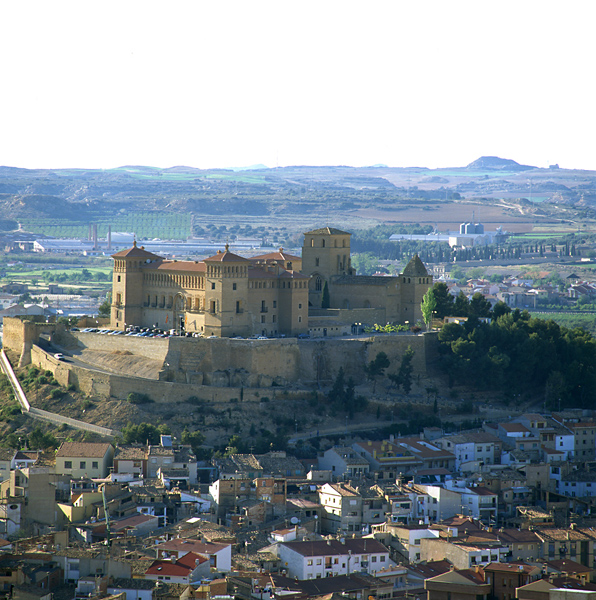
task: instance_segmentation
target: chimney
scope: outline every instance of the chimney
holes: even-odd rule
[[[96,250],[97,250],[97,225],[95,222],[93,225],[93,249]]]

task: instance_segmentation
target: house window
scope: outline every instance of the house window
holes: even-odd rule
[[[311,566],[313,565],[313,561],[312,559],[308,559],[307,562],[307,566]]]
[[[86,461],[80,461],[80,469],[85,469],[86,467]]]
[[[72,469],[72,461],[65,461],[64,465],[65,469]]]
[[[277,307],[277,303],[276,300],[273,300],[273,308],[276,308]]]
[[[261,317],[261,323],[265,323],[266,321],[265,322],[265,317],[263,314]]]
[[[92,469],[97,469],[99,468],[99,464],[98,461],[93,461],[92,464]]]
[[[302,308],[302,304],[300,302],[298,305],[299,310],[300,309]]]

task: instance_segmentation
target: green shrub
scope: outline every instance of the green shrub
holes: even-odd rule
[[[56,388],[51,391],[50,395],[52,399],[57,399],[61,398],[64,394],[64,392],[63,390],[59,388]]]
[[[197,406],[202,405],[205,401],[201,399],[196,396],[190,396],[186,401],[186,403]]]
[[[146,404],[154,402],[147,394],[135,392],[131,392],[127,397],[127,401],[133,404]]]
[[[48,381],[47,377],[43,376],[39,376],[36,381],[40,385],[44,385],[48,383]]]

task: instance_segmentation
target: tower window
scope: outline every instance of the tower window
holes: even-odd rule
[[[216,284],[215,286],[215,282],[211,282],[211,289],[214,290],[215,290]]]
[[[237,284],[235,283],[234,282],[232,287],[234,291],[237,290]]]
[[[317,266],[318,268],[319,264],[319,258],[317,258],[319,257],[315,258],[315,266]]]
[[[324,238],[322,241],[322,247],[324,248],[326,244],[326,240]]]

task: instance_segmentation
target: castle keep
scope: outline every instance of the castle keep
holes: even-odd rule
[[[418,257],[412,259],[398,277],[379,277],[357,276],[351,266],[350,249],[350,233],[326,227],[305,233],[301,258],[287,254],[282,250],[248,259],[230,252],[227,244],[224,251],[201,261],[185,261],[167,260],[136,245],[113,255],[114,265],[111,319],[111,327],[123,330],[127,325],[154,326],[165,329],[178,329],[223,337],[259,335],[301,335],[309,332],[309,308],[319,314],[326,312],[316,309],[340,309],[341,319],[350,324],[369,312],[372,322],[414,322],[421,318],[420,305],[423,295],[432,284],[432,278]],[[324,301],[325,287],[328,291],[328,303]]]

